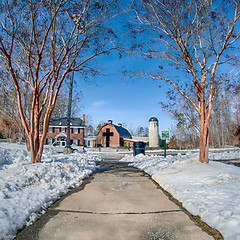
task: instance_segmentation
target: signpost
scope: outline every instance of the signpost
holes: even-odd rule
[[[170,138],[170,130],[161,130],[161,139],[164,140],[169,140]]]
[[[164,140],[164,156],[166,159],[166,140],[169,140],[170,138],[170,131],[168,130],[161,130],[161,139]]]

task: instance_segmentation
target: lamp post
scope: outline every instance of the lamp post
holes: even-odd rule
[[[72,98],[73,84],[74,72],[73,70],[70,77],[69,90],[68,104],[67,117],[67,136],[66,147],[68,150],[66,151],[72,152],[71,150],[70,135],[71,116],[72,102]],[[75,51],[76,49],[76,45],[74,50]]]
[[[68,107],[67,112],[67,134],[66,149],[66,153],[72,153],[73,151],[73,149],[71,147],[70,130],[71,121],[72,103],[72,97],[73,85],[74,71],[71,72],[69,87]],[[75,46],[74,47],[74,54],[76,54],[77,48],[77,42],[79,34],[80,34],[83,32],[83,28],[80,24],[79,19],[79,15],[75,14],[77,15],[72,16],[73,21],[76,26],[76,32],[77,36],[75,40],[74,41]],[[72,67],[74,67],[75,63],[75,57],[73,60]]]

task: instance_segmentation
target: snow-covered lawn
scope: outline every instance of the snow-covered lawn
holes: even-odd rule
[[[51,148],[46,148],[43,155],[42,163],[34,164],[30,164],[30,157],[24,146],[19,144],[0,143],[0,239],[11,239],[16,235],[17,230],[37,219],[40,214],[44,213],[49,206],[72,188],[80,185],[82,179],[88,177],[96,168],[96,164],[91,160],[101,160],[91,155],[78,152],[68,155],[58,154]],[[157,182],[183,204],[183,206],[193,214],[198,215],[211,226],[219,230],[223,235],[225,239],[240,240],[240,168],[222,163],[212,161],[208,164],[200,164],[197,159],[198,154],[186,153],[185,155],[167,156],[167,158],[160,156],[148,156],[140,155],[133,157],[127,154],[121,161],[132,162],[133,165],[149,173],[152,177]],[[210,153],[208,157],[212,160],[240,159],[240,150],[217,153]]]
[[[240,159],[240,150],[233,152],[211,153],[209,154],[210,164],[202,164],[197,161],[198,154],[193,154],[189,153],[185,155],[169,156],[165,158],[161,156],[145,156],[141,154],[134,157],[126,155],[121,161],[129,162],[133,165],[143,170],[151,175],[153,179],[157,182],[166,190],[182,203],[184,207],[194,215],[199,215],[203,221],[207,223],[212,227],[220,231],[225,240],[240,240],[240,168],[235,166],[213,161],[214,160]]]
[[[30,155],[26,150],[25,145],[16,144],[0,143],[0,239],[13,239],[18,229],[21,229],[24,225],[29,224],[37,218],[40,214],[44,213],[49,206],[72,188],[81,185],[81,180],[87,177],[96,169],[96,165],[92,160],[97,158],[90,155],[77,152],[69,155],[56,154],[52,148],[46,148],[43,155],[42,163],[30,164]]]

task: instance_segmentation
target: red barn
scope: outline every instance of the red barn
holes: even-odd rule
[[[124,140],[125,138],[130,139],[132,138],[131,135],[127,129],[122,127],[122,124],[120,124],[116,125],[112,124],[112,120],[109,120],[108,123],[104,124],[99,130],[97,136],[97,143],[102,145],[104,147],[117,147],[124,146]]]

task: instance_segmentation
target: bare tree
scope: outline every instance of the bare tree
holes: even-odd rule
[[[67,107],[68,101],[68,99],[67,86],[63,86],[65,87],[62,87],[59,93],[55,106],[54,110],[52,114],[52,118],[62,118],[66,116],[67,115],[67,111],[68,105]],[[82,92],[78,91],[74,91],[73,95],[72,106],[72,112],[71,116],[74,117],[78,117],[80,113],[83,109],[83,101],[82,103],[83,96]]]
[[[230,65],[235,63],[234,58],[235,54],[234,49],[237,45],[239,34],[240,1],[210,0],[152,0],[138,1],[136,0],[134,6],[135,15],[141,28],[138,32],[141,35],[146,34],[145,38],[150,36],[151,40],[149,44],[140,44],[140,50],[147,58],[158,58],[164,60],[159,65],[159,69],[154,73],[148,73],[144,75],[152,78],[166,81],[182,95],[186,102],[192,106],[198,117],[198,125],[196,129],[200,140],[199,147],[199,160],[204,163],[208,163],[209,133],[209,126],[211,121],[214,98],[220,88],[238,73],[236,69]],[[194,97],[192,97],[192,89],[194,89]],[[166,65],[166,60],[171,64]]]
[[[32,0],[20,1],[21,0],[0,1],[0,21],[1,25],[0,38],[0,45],[1,67],[5,69],[10,74],[16,90],[18,109],[23,127],[24,127],[31,155],[32,163],[40,162],[51,116],[53,112],[60,89],[67,75],[72,72],[83,67],[91,60],[101,54],[107,53],[112,49],[116,48],[115,42],[113,38],[114,34],[113,30],[107,26],[107,22],[112,18],[112,14],[115,7],[116,1],[112,0],[74,0],[70,1],[66,0]],[[29,94],[28,102],[32,105],[28,114],[24,113],[22,90],[24,84],[28,86]],[[43,116],[42,133],[40,137],[40,120]]]
[[[7,136],[8,135],[4,134],[3,133],[4,137],[8,137],[9,139],[16,140],[18,137],[20,141],[25,136],[24,131],[22,127],[18,112],[16,93],[14,86],[14,85],[9,77],[9,75],[2,72],[0,76],[0,87],[1,91],[0,92],[0,114],[2,121],[1,127],[3,132],[13,132]],[[27,109],[28,105],[26,104],[26,100],[29,94],[26,88],[23,87],[23,91],[22,94],[24,101],[23,105],[23,109]],[[14,128],[14,131],[10,130]]]
[[[209,127],[209,146],[214,147],[220,147],[229,145],[232,146],[235,144],[235,139],[234,134],[238,126],[238,121],[236,121],[239,114],[239,104],[237,92],[237,82],[233,85],[227,85],[226,84],[227,88],[222,88],[215,96],[213,104],[211,125]],[[167,97],[168,102],[166,104],[162,103],[163,109],[167,110],[177,122],[176,126],[172,129],[175,135],[177,141],[180,146],[185,148],[189,146],[197,147],[197,143],[200,141],[195,137],[198,131],[194,131],[198,125],[198,117],[191,104],[188,104],[188,102],[184,101],[183,97],[172,91],[169,91]]]

